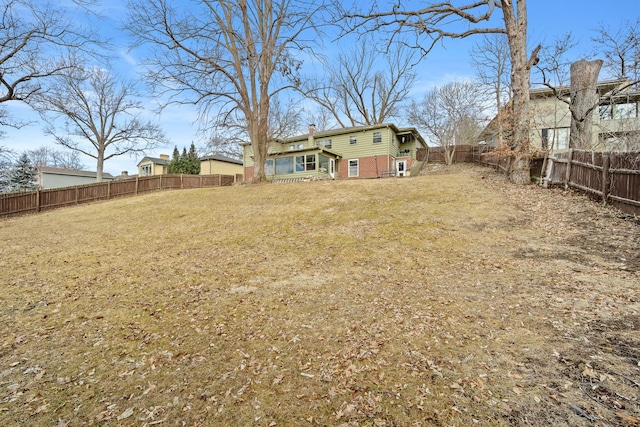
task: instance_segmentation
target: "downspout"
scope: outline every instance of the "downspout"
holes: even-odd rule
[[[388,154],[388,165],[387,170],[392,171],[394,168],[392,164],[393,161],[391,152],[390,152],[392,148],[392,144],[391,144],[393,141],[391,135],[393,135],[389,126],[387,125],[387,134],[388,140],[391,142],[387,145],[389,153]],[[395,172],[394,175],[395,177]]]

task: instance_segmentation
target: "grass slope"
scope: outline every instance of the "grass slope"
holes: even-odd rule
[[[127,425],[386,426],[441,425],[593,425],[589,417],[619,426],[640,416],[638,388],[624,378],[639,381],[640,340],[633,331],[639,327],[638,264],[639,227],[586,200],[562,192],[512,186],[486,169],[467,168],[408,179],[300,183],[164,192],[0,221],[0,425]]]

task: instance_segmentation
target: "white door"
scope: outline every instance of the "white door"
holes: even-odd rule
[[[406,171],[407,161],[405,160],[399,160],[397,161],[396,162],[396,175],[399,176],[404,176],[406,175]]]
[[[329,174],[331,179],[334,179],[335,177],[335,159],[329,159],[330,162],[329,167]]]

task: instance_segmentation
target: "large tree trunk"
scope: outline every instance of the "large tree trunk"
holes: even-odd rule
[[[512,68],[511,75],[513,97],[512,101],[511,120],[512,140],[509,145],[513,155],[509,170],[509,179],[517,183],[524,184],[530,182],[529,158],[530,151],[529,136],[530,122],[529,124],[530,70],[538,59],[539,46],[534,49],[530,57],[527,56],[527,17],[525,0],[517,0],[517,11],[514,7],[512,0],[503,0],[502,7],[505,26],[509,44]]]
[[[597,91],[597,82],[599,73],[603,64],[603,60],[586,61],[585,59],[572,63],[570,69],[570,90],[571,102],[570,106],[571,116],[570,139],[570,148],[585,149],[591,149],[593,145],[593,110],[598,107],[599,99]]]
[[[97,161],[96,178],[96,182],[100,183],[101,182],[103,181],[103,177],[104,157],[104,150],[99,150],[97,154]]]

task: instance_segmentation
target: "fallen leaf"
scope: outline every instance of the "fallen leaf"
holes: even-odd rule
[[[128,408],[119,416],[117,418],[118,421],[129,418],[130,417],[134,414],[134,412],[133,408]]]

